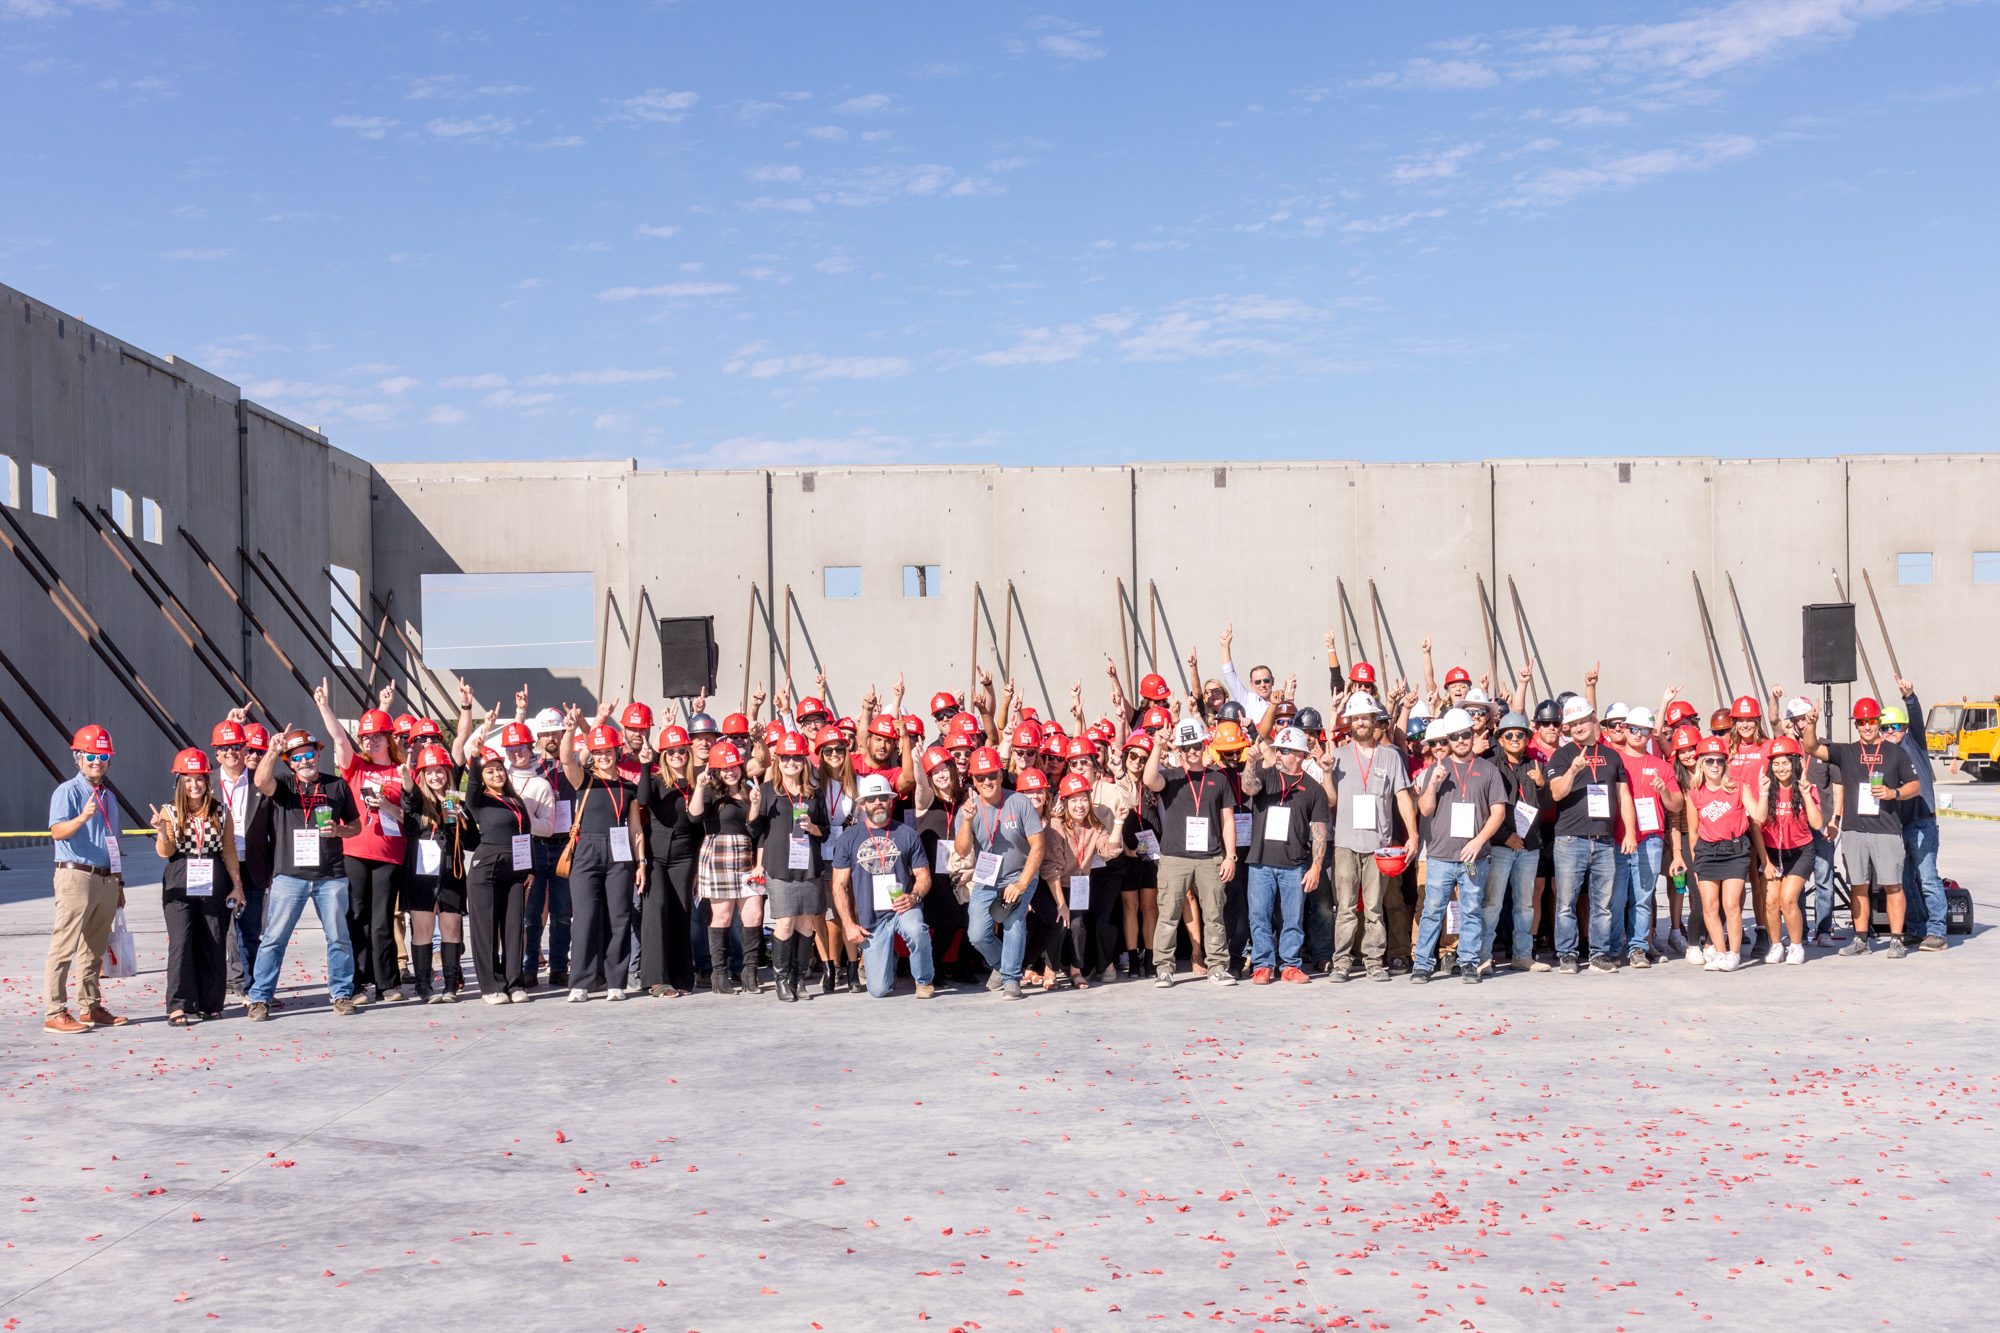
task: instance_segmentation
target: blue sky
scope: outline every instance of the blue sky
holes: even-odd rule
[[[1663,453],[1759,456],[1995,447],[2000,5],[1909,0],[1745,0],[1711,7],[1635,4],[934,5],[421,3],[211,5],[104,0],[0,0],[0,279],[148,349],[195,359],[370,460],[637,456],[653,467],[885,461],[1031,464],[1225,458],[1417,459]]]

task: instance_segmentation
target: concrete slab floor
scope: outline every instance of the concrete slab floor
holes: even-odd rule
[[[0,880],[0,1045],[10,1079],[0,1123],[8,1221],[0,1226],[0,1328],[490,1327],[567,1330],[1134,1329],[1189,1320],[1312,1327],[1690,1329],[1775,1320],[1834,1329],[1988,1327],[1995,1284],[1985,1251],[1999,1210],[1992,928],[1938,955],[1833,959],[1714,975],[1678,963],[1612,976],[1507,975],[1476,988],[1450,982],[1211,988],[1119,984],[1008,1005],[980,991],[821,998],[791,1006],[763,997],[371,1008],[342,1020],[323,1007],[321,937],[302,928],[286,966],[300,999],[268,1025],[231,1016],[181,1032],[160,1022],[158,890],[131,893],[145,973],[107,986],[113,1007],[144,1022],[69,1039],[41,1031],[46,850],[7,852]],[[2000,822],[1948,822],[1944,868],[1973,890],[1981,918],[2000,921]]]

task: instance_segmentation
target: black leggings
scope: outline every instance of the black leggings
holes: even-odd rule
[[[401,864],[347,856],[343,857],[348,886],[348,924],[354,960],[356,988],[370,984],[387,991],[402,984],[395,935]]]
[[[1063,926],[1059,916],[1054,893],[1046,883],[1037,881],[1027,920],[1028,940],[1023,969],[1062,971],[1072,929]],[[1073,925],[1079,920],[1073,913],[1071,920]]]
[[[512,869],[510,850],[486,856],[475,854],[468,872],[466,884],[469,923],[466,939],[482,996],[524,988],[525,918],[527,873]]]
[[[1114,963],[1121,948],[1122,916],[1122,894],[1128,882],[1124,867],[1114,864],[1091,870],[1091,902],[1082,914],[1072,912],[1072,938],[1079,964],[1087,974],[1096,974]]]
[[[624,988],[628,983],[630,934],[636,863],[613,861],[607,833],[585,833],[579,836],[572,857],[570,881],[573,917],[571,988],[575,989]]]
[[[694,990],[695,976],[690,937],[698,856],[691,855],[677,860],[649,859],[647,883],[641,895],[640,922],[640,973],[643,986],[667,985],[685,993]]]

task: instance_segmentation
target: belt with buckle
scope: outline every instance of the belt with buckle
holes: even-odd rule
[[[109,877],[114,873],[107,867],[102,867],[86,863],[63,861],[58,861],[53,864],[56,869],[78,871],[97,876]]]

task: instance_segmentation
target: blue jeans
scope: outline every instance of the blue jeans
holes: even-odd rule
[[[263,933],[266,897],[268,890],[251,884],[246,874],[243,888],[245,903],[243,909],[235,914],[231,927],[236,945],[236,958],[232,960],[231,990],[240,989],[247,995],[248,985],[255,975],[255,965]]]
[[[1480,956],[1484,922],[1484,892],[1489,870],[1488,856],[1469,863],[1431,858],[1426,861],[1423,909],[1417,936],[1414,969],[1429,972],[1438,966],[1437,951],[1444,924],[1446,906],[1456,888],[1459,908],[1459,933],[1457,959],[1462,969],[1476,969]]]
[[[875,998],[887,997],[893,991],[897,969],[893,943],[896,936],[901,935],[909,950],[912,977],[917,984],[931,984],[934,976],[930,937],[920,909],[913,908],[907,912],[877,911],[872,931],[862,947],[868,993]]]
[[[540,971],[542,958],[542,922],[546,911],[548,930],[548,959],[550,972],[568,974],[570,958],[572,909],[568,879],[554,874],[563,849],[560,843],[546,844],[538,840],[531,847],[531,878],[528,883],[526,906],[527,936],[524,971],[532,975]]]
[[[266,1004],[273,1000],[288,942],[308,900],[313,904],[327,941],[327,979],[329,998],[337,1000],[351,996],[354,988],[354,959],[347,926],[347,882],[345,878],[308,880],[283,875],[275,876],[267,893],[267,917],[257,955],[253,981],[247,999]]]
[[[1302,885],[1305,901],[1306,955],[1315,966],[1328,961],[1334,955],[1337,932],[1337,899],[1333,887],[1332,850],[1329,846],[1327,866],[1316,885]]]
[[[1280,868],[1250,865],[1248,882],[1249,927],[1253,968],[1276,969],[1281,958],[1283,966],[1300,967],[1304,938],[1302,923],[1304,904],[1302,867]],[[1275,903],[1283,913],[1281,929],[1274,949],[1271,914]]]
[[[1936,866],[1940,842],[1938,822],[1935,816],[1925,816],[1904,826],[1902,833],[1907,855],[1904,883],[1907,887],[1914,880],[1921,893],[1914,899],[1906,893],[1906,902],[1922,907],[1924,935],[1943,937],[1946,932],[1946,903],[1943,883]],[[1914,930],[1919,923],[1906,919],[1906,929]]]
[[[1812,894],[1812,916],[1809,924],[1814,935],[1831,930],[1832,918],[1833,873],[1834,869],[1833,845],[1823,834],[1816,832],[1814,842],[1814,863],[1812,876],[1808,886]]]
[[[1633,853],[1614,852],[1615,888],[1612,907],[1609,952],[1613,957],[1622,957],[1631,949],[1649,949],[1656,916],[1656,893],[1664,856],[1664,839],[1658,836],[1641,837]]]
[[[1587,891],[1589,902],[1588,944],[1591,958],[1607,958],[1611,928],[1611,913],[1616,867],[1613,843],[1567,835],[1557,837],[1554,848],[1555,892],[1556,903],[1555,948],[1559,959],[1576,959],[1579,955],[1579,935],[1575,907],[1579,891]]]
[[[1488,852],[1487,891],[1484,896],[1480,963],[1491,959],[1495,931],[1508,889],[1512,890],[1512,956],[1516,959],[1531,959],[1533,954],[1534,892],[1540,849],[1516,849],[1495,845]]]
[[[1024,892],[999,923],[994,921],[990,908],[1007,885],[988,886],[973,884],[969,906],[968,939],[989,965],[1000,973],[1003,981],[1020,982],[1028,941],[1027,917],[1030,904],[1035,895],[1033,891]]]

